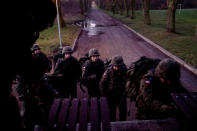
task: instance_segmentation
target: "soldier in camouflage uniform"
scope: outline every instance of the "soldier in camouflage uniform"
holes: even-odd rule
[[[88,93],[89,97],[100,97],[99,84],[101,78],[104,71],[104,63],[99,57],[100,55],[97,49],[93,48],[91,49],[90,49],[88,54],[90,58],[90,59],[85,62],[83,67],[82,68],[82,84],[86,86],[88,90]]]
[[[72,52],[73,52],[72,48],[69,46],[65,46],[62,51],[63,57],[62,59],[59,59],[56,65],[54,75],[63,75],[59,77],[59,81],[60,82],[56,81],[59,86],[57,90],[59,91],[59,94],[60,96],[68,98],[70,95],[75,98],[77,95],[77,86],[76,84],[79,79],[81,74],[81,69],[78,60],[72,56]]]
[[[116,109],[118,106],[119,110],[119,117],[120,121],[125,121],[126,119],[126,114],[127,110],[126,106],[126,97],[123,96],[123,93],[125,89],[126,79],[126,74],[127,68],[123,61],[123,58],[120,56],[114,56],[112,59],[111,66],[109,66],[107,70],[104,73],[101,80],[100,85],[102,95],[106,96],[108,101],[110,112],[110,117],[111,121],[116,121]]]
[[[51,62],[44,53],[40,51],[40,48],[38,44],[34,44],[31,49],[32,53],[32,55],[35,69],[34,67],[34,74],[35,74],[37,75],[33,77],[37,80],[35,81],[39,81],[43,76],[45,72],[46,73],[50,71],[51,67]]]
[[[170,93],[175,93],[185,92],[185,89],[181,86],[180,81],[180,66],[176,61],[169,59],[164,59],[159,63],[155,69],[156,70],[150,70],[146,75],[145,74],[141,80],[140,85],[139,94],[136,99],[137,112],[136,117],[138,119],[161,119],[171,117],[176,117],[178,112],[177,108],[176,107],[171,98]]]
[[[31,49],[32,53],[33,62],[34,68],[33,72],[35,72],[31,75],[34,75],[33,87],[34,85],[36,92],[34,93],[39,96],[43,103],[51,103],[53,102],[53,98],[52,94],[54,94],[54,90],[48,85],[44,84],[46,83],[44,74],[50,71],[51,69],[51,62],[46,55],[42,52],[41,53],[41,49],[38,44],[34,44]],[[45,97],[45,101],[44,99]]]
[[[48,88],[49,87],[44,84],[44,78],[43,80],[44,73],[48,72],[50,70],[51,66],[50,60],[49,60],[45,54],[40,51],[40,48],[38,44],[34,44],[31,49],[32,57],[32,67],[30,73],[31,71],[31,81],[27,81],[27,80],[24,76],[18,75],[17,78],[18,82],[16,86],[17,91],[20,96],[19,95],[20,100],[22,103],[22,108],[24,108],[24,114],[22,114],[24,121],[24,125],[27,127],[31,127],[36,123],[42,124],[45,122],[44,118],[47,118],[47,114],[51,103],[52,103],[54,97],[53,92],[52,90]],[[45,109],[47,110],[42,110]]]

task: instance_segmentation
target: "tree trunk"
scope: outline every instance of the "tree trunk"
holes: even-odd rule
[[[175,17],[177,2],[177,0],[167,0],[168,11],[167,26],[167,32],[175,32]]]
[[[87,4],[88,4],[87,1],[88,0],[84,0],[84,13],[85,11],[87,14],[88,6]]]
[[[100,5],[99,3],[99,8],[103,9],[104,7],[104,0],[99,0],[100,2],[99,1]]]
[[[59,7],[58,5],[59,9],[60,21],[61,27],[65,27],[66,24],[65,23],[63,18],[63,14],[62,13],[60,0],[59,1]]]
[[[112,0],[111,11],[112,9],[113,14],[117,13],[116,12],[116,5],[115,0]]]
[[[123,15],[124,7],[124,1],[122,0],[120,0],[120,4],[119,2],[120,6],[120,15]]]
[[[60,20],[60,26],[63,27],[65,26],[65,24],[62,13],[61,9],[61,5],[60,0],[58,0],[58,7]],[[56,6],[56,0],[52,0],[52,1]]]
[[[126,9],[126,16],[129,17],[129,11],[130,9],[129,0],[124,0],[124,4]]]
[[[90,0],[87,0],[88,10],[91,8],[91,4]]]
[[[196,24],[195,36],[195,40],[197,40],[197,26]]]
[[[116,14],[119,14],[119,1],[118,0],[114,0],[115,4],[115,10]]]
[[[150,0],[142,0],[144,11],[144,24],[149,25],[151,25],[150,14],[149,12],[150,8]]]
[[[84,7],[83,0],[78,1],[80,2],[80,11],[83,16],[84,13]]]
[[[135,0],[131,0],[131,19],[134,19],[135,17]]]

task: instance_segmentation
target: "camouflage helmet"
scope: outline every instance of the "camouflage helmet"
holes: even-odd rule
[[[100,56],[100,54],[97,49],[93,48],[91,50],[90,48],[88,55],[89,57],[94,56]]]
[[[69,46],[65,46],[62,50],[62,54],[71,54],[73,51],[71,47]]]
[[[40,48],[38,44],[34,44],[31,49],[31,51],[40,50]]]
[[[111,64],[114,66],[119,66],[124,64],[124,62],[122,56],[117,56],[119,55],[115,56],[112,58]]]
[[[157,66],[155,70],[155,74],[156,76],[164,78],[166,80],[171,80],[169,81],[174,80],[179,80],[180,76],[180,67],[179,63],[178,63],[175,61],[171,59],[167,58],[165,59],[163,59]]]

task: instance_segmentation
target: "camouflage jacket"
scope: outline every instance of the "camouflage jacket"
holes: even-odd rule
[[[36,78],[34,79],[40,80],[41,78],[42,76],[43,78],[44,73],[49,72],[51,68],[51,62],[44,53],[40,52],[42,53],[40,53],[37,55],[32,55],[33,61],[33,68],[34,66],[33,72],[33,76]]]
[[[117,71],[119,72],[113,70],[113,67],[109,67],[104,73],[101,80],[100,84],[101,94],[108,97],[109,98],[115,99],[119,99],[120,100],[123,95],[124,89],[125,91],[126,77],[126,72],[127,70],[126,65],[123,65],[120,70],[121,71]]]
[[[180,83],[178,81],[177,84],[172,85],[166,84],[161,83],[161,82],[158,77],[155,76],[153,71],[149,71],[141,80],[140,82],[140,86],[139,93],[136,99],[136,103],[137,111],[136,118],[139,119],[158,119],[170,117],[176,117],[177,115],[177,109],[171,98],[170,93],[177,92],[183,92],[184,90]]]
[[[82,82],[87,88],[92,87],[90,88],[98,87],[99,83],[100,80],[104,71],[104,63],[100,58],[98,61],[94,62],[90,61],[92,60],[87,60],[84,64],[84,66],[82,68]]]
[[[72,55],[70,58],[64,59],[59,59],[56,64],[55,71],[54,75],[55,74],[63,74],[63,76],[65,79],[66,80],[69,82],[76,82],[74,81],[79,80],[81,73],[81,69],[79,63],[76,58],[75,59]]]

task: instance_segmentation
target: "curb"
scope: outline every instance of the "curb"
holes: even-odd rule
[[[151,45],[156,48],[169,57],[173,59],[178,62],[178,63],[184,67],[188,70],[195,74],[196,76],[197,74],[197,69],[189,65],[185,62],[176,56],[166,50],[149,39],[145,37],[139,33],[132,29],[126,25],[122,23],[121,23],[122,25],[134,33],[138,36],[140,37],[145,41]]]
[[[81,35],[83,30],[81,28],[80,31],[78,35],[75,39],[73,44],[72,45],[72,50],[75,51],[78,41],[78,40]]]

